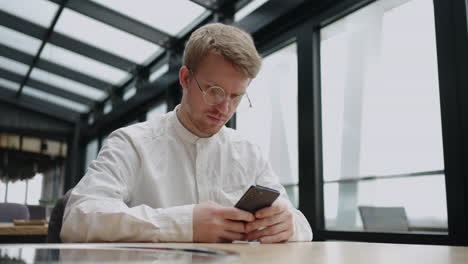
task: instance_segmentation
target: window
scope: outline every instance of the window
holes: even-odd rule
[[[111,1],[101,0],[92,0],[98,3],[140,21],[153,27],[166,32],[174,36],[180,33],[182,30],[196,19],[203,15],[205,9],[199,5],[187,0],[173,0],[169,1],[159,0],[144,0],[140,1],[136,4],[125,0],[115,0]],[[145,9],[140,7],[145,6]]]
[[[58,5],[55,4],[49,1],[43,0],[32,1],[26,0],[17,0],[13,1],[2,1],[2,4],[0,5],[0,9],[14,15],[30,21],[43,27],[48,28],[52,21],[54,16],[58,9]],[[40,10],[40,12],[37,11]]]
[[[0,56],[0,68],[8,70],[8,71],[16,73],[23,76],[26,75],[27,72],[29,68],[29,66],[7,58],[2,56]]]
[[[4,183],[4,182],[0,180],[0,202],[6,202],[6,183]]]
[[[295,42],[270,55],[263,60],[262,69],[256,79],[253,80],[248,89],[248,94],[252,101],[253,108],[247,111],[236,113],[236,126],[239,131],[254,142],[260,145],[264,155],[268,158],[275,172],[278,176],[288,192],[291,201],[298,207],[298,139],[297,86],[297,47]]]
[[[165,103],[159,103],[159,104],[152,108],[148,111],[146,116],[146,120],[149,120],[153,118],[154,116],[164,114],[167,112],[167,104]]]
[[[87,43],[91,45],[108,51],[125,58],[138,64],[142,64],[154,54],[160,50],[160,47],[145,40],[96,20],[69,9],[65,8],[59,19],[55,28],[56,31]],[[133,4],[133,6],[141,7],[141,6]]]
[[[129,74],[126,72],[108,65],[87,57],[81,55],[54,45],[49,43],[44,46],[43,52],[41,54],[41,58],[51,61],[66,67],[91,76],[101,80],[106,81],[112,84],[117,85],[129,78]]]
[[[17,181],[7,183],[8,192],[7,195],[7,202],[12,203],[26,204],[26,181],[21,180],[17,180]]]
[[[234,17],[234,20],[237,21],[241,20],[245,17],[250,14],[258,8],[267,2],[269,1],[267,0],[256,0],[252,1],[237,12],[236,13]]]
[[[136,93],[136,87],[132,87],[126,91],[125,92],[123,96],[123,100],[126,101],[133,97]]]
[[[447,217],[439,94],[433,6],[431,0],[386,0],[375,2],[321,29],[321,94],[324,201],[326,228],[330,230],[363,230],[362,217],[359,212],[359,206],[369,206],[381,208],[396,207],[404,208],[410,231],[447,231]]]
[[[87,112],[89,111],[89,107],[85,105],[66,99],[65,98],[53,95],[47,93],[27,86],[25,86],[23,90],[23,94],[31,96],[37,98],[46,102],[50,102],[50,103],[65,107],[83,113],[83,112]]]
[[[30,78],[41,81],[47,83],[64,90],[77,94],[81,95],[81,96],[100,101],[107,95],[105,92],[92,87],[90,87],[79,82],[74,81],[70,79],[59,76],[46,71],[41,70],[37,68],[34,68],[31,73]]]
[[[86,151],[85,170],[86,172],[86,170],[94,159],[96,159],[98,151],[98,143],[97,139],[94,139],[87,144]]]
[[[37,173],[32,179],[28,180],[27,204],[32,205],[39,205],[39,201],[41,198],[42,194],[43,174],[41,173]]]

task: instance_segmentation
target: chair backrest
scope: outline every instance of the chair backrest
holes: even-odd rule
[[[30,215],[30,219],[46,219],[46,217],[45,206],[39,205],[27,205],[29,212]]]
[[[11,203],[0,203],[0,222],[13,222],[13,220],[18,219],[24,219],[28,220],[30,216],[29,213],[28,208],[27,206],[23,204]]]
[[[49,243],[62,243],[60,236],[60,234],[62,226],[63,217],[65,208],[69,198],[72,191],[70,188],[64,196],[57,201],[51,213],[49,222],[48,231],[46,242]]]
[[[409,231],[409,226],[407,216],[404,207],[382,207],[362,206],[358,206],[359,210],[363,224],[364,230],[371,231]]]

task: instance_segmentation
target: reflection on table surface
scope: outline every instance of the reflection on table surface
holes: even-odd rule
[[[357,264],[393,264],[397,263],[452,264],[468,264],[468,247],[371,243],[329,241],[331,242],[308,242],[273,244],[217,244],[171,243],[121,244],[117,243],[97,244],[24,244],[0,245],[0,254],[3,258],[0,263],[139,263],[256,263],[280,264],[307,263]]]
[[[32,246],[24,245],[0,247],[0,264],[7,263],[11,264],[16,263],[102,263],[197,263],[230,262],[239,259],[239,255],[234,252],[222,250],[175,246],[167,246],[154,244],[148,245],[102,244],[98,245],[94,244],[74,245],[56,245],[36,245]]]

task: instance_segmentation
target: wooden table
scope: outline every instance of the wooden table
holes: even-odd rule
[[[26,225],[16,226],[12,223],[0,223],[0,243],[45,243],[48,231],[48,225]]]
[[[55,246],[70,248],[87,246],[98,247],[103,245],[108,246],[131,246],[154,247],[188,247],[218,249],[233,251],[239,254],[237,258],[233,260],[216,262],[217,263],[266,263],[271,264],[280,263],[284,264],[303,263],[327,263],[338,264],[343,263],[350,264],[373,264],[420,263],[429,264],[433,263],[454,264],[468,263],[468,247],[458,247],[423,245],[384,244],[374,243],[342,242],[309,242],[305,243],[292,243],[267,245],[255,244],[187,244],[183,243],[169,244],[164,243],[156,244],[116,244],[112,243],[104,244],[40,244],[34,245],[30,244],[14,245],[0,245],[0,251],[10,247],[19,247],[23,248]],[[126,258],[119,259],[119,253],[115,251],[111,255],[116,263],[129,263],[128,254]],[[92,256],[78,255],[77,260],[93,262]],[[178,259],[177,263],[190,263],[194,260],[188,257],[187,261]],[[144,253],[132,252],[134,257]],[[99,254],[96,260],[102,260],[103,256]],[[158,260],[158,263],[167,263],[165,261]],[[118,259],[115,261],[116,255]]]
[[[0,235],[47,235],[48,227],[48,225],[19,225],[17,226],[12,223],[0,223]]]

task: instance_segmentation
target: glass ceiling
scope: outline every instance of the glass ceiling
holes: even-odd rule
[[[123,80],[129,77],[129,73],[108,65],[89,58],[54,45],[50,43],[46,44],[42,53],[41,54],[41,58],[48,60],[72,69],[94,77],[108,82],[114,85],[118,85]]]
[[[44,0],[33,0],[35,1],[27,0],[0,0],[0,10],[2,10],[44,27],[46,28],[50,26],[54,16],[58,9],[58,6],[54,3]]]
[[[3,69],[19,74],[23,76],[26,75],[27,72],[29,67],[27,65],[13,60],[0,56],[0,68]]]
[[[93,1],[126,15],[155,28],[174,36],[178,35],[182,30],[204,13],[206,9],[197,4],[187,0],[141,0],[136,3],[135,1],[121,0],[93,0]],[[145,5],[145,9],[141,7]]]
[[[200,4],[211,5],[221,0],[204,1],[178,0],[141,0],[137,1],[119,0],[91,0],[80,2],[70,0],[62,10],[58,0],[0,0],[0,90],[19,91],[20,83],[26,83],[20,93],[36,98],[40,102],[48,102],[76,112],[85,113],[93,110],[89,106],[107,102],[111,94],[118,94],[123,91],[127,100],[137,93],[136,89],[128,89],[128,83],[134,83],[134,77],[151,66],[149,82],[153,82],[166,73],[169,67],[166,63],[156,68],[153,63],[164,55],[164,47],[171,47],[173,40],[181,37],[212,12]],[[51,23],[61,9],[61,13],[55,24]],[[41,104],[31,106],[33,110],[38,108]],[[44,44],[42,51],[38,53],[42,44]]]
[[[16,92],[19,88],[19,83],[12,82],[8,80],[1,78],[0,79],[0,86],[1,88],[5,88],[9,90],[15,91]]]
[[[160,47],[154,44],[130,34],[78,13],[68,9],[64,9],[54,30],[87,43],[125,58],[137,64],[141,64],[149,57],[158,51]],[[127,1],[129,4],[133,2]]]
[[[0,44],[8,46],[32,55],[35,55],[40,47],[41,41],[33,37],[23,34],[19,32],[0,25]]]

